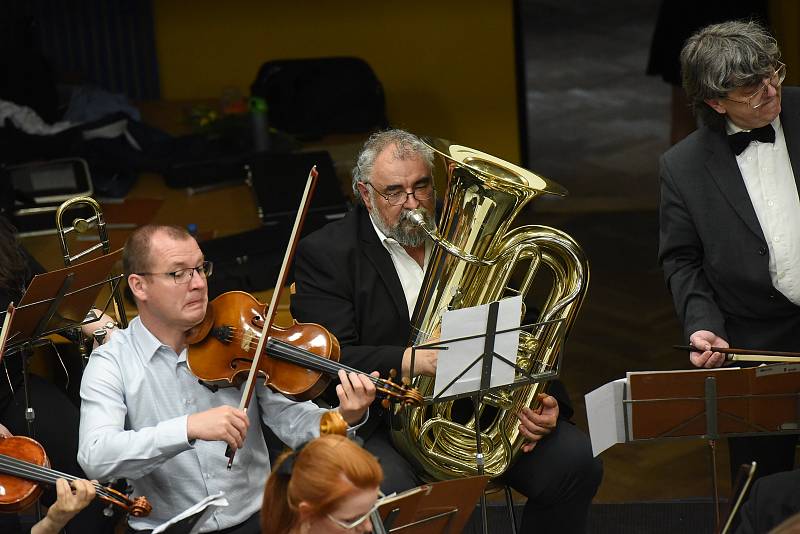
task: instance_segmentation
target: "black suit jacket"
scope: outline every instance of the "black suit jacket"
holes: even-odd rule
[[[305,237],[298,245],[294,262],[296,292],[291,298],[291,313],[298,321],[320,323],[338,338],[341,348],[341,362],[362,371],[378,370],[385,379],[392,368],[400,374],[403,352],[410,338],[410,321],[403,289],[391,259],[375,232],[366,209],[360,206],[342,218]],[[370,420],[361,434],[368,435],[385,415],[384,410],[378,406],[370,411]]]
[[[778,350],[800,350],[800,309],[775,289],[770,278],[768,248],[734,155],[728,144],[724,133],[702,127],[664,154],[660,162],[660,236],[659,259],[686,337],[701,329],[709,330],[726,339],[732,346]],[[781,122],[796,180],[800,175],[800,89],[787,87],[783,89]]]

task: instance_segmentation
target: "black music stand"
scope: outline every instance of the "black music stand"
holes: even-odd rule
[[[23,386],[25,393],[26,407],[25,416],[30,437],[35,439],[35,413],[31,405],[28,378],[30,357],[36,347],[50,343],[45,336],[77,328],[86,321],[102,287],[106,284],[111,284],[115,290],[123,275],[109,276],[113,266],[121,257],[122,249],[85,262],[35,276],[28,287],[8,324],[6,346],[3,356],[19,353],[23,360]],[[113,288],[104,308],[109,306],[114,293]],[[1,317],[9,312],[0,312]],[[98,318],[91,317],[90,322]]]
[[[479,496],[484,495],[484,490],[489,480],[488,476],[483,475],[427,484],[407,491],[395,496],[384,498],[378,507],[377,514],[381,520],[379,524],[373,523],[376,534],[384,534],[390,532],[401,532],[405,534],[431,534],[460,533],[471,516]]]
[[[485,331],[475,335],[437,341],[412,347],[410,368],[412,376],[414,374],[416,350],[423,349],[449,350],[447,345],[460,341],[483,338],[485,340],[482,354],[466,363],[463,369],[450,380],[438,394],[424,399],[426,404],[431,404],[468,397],[472,400],[474,415],[474,428],[476,443],[476,464],[479,477],[484,474],[484,459],[481,436],[480,417],[480,404],[483,396],[502,389],[514,389],[527,385],[552,380],[559,375],[564,350],[559,350],[555,364],[548,369],[535,372],[531,369],[525,369],[495,351],[496,335],[517,331],[523,331],[552,325],[559,329],[557,336],[559,346],[563,347],[564,329],[564,319],[549,320],[501,330],[497,328],[499,315],[500,301],[495,301],[488,304],[488,311]],[[479,388],[473,391],[450,394],[446,394],[457,382],[463,376],[479,364],[482,365]],[[499,361],[513,368],[516,373],[511,383],[491,386],[494,360]],[[485,495],[483,492],[480,497],[483,532],[488,532]],[[513,520],[513,509],[510,514]]]

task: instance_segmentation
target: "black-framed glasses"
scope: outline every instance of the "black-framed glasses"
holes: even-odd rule
[[[172,272],[163,273],[147,272],[139,272],[134,274],[141,275],[166,275],[171,276],[176,284],[185,284],[190,282],[195,272],[198,273],[206,278],[210,277],[213,271],[213,262],[209,261],[204,261],[199,266],[180,269]]]
[[[725,99],[734,102],[748,105],[753,109],[757,109],[764,104],[764,96],[768,94],[769,87],[770,85],[775,88],[779,88],[785,79],[786,75],[786,66],[783,62],[778,62],[778,66],[770,77],[762,81],[762,84],[756,92],[742,100],[738,100],[725,97]]]
[[[429,181],[426,183],[416,185],[411,192],[402,191],[395,191],[390,193],[382,192],[375,188],[370,182],[366,182],[375,192],[386,200],[391,206],[398,206],[404,204],[409,196],[413,196],[419,201],[429,200],[433,194],[433,184]]]

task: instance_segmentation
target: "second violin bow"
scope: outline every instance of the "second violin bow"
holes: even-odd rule
[[[785,363],[800,363],[800,353],[796,352],[777,351],[773,351],[724,347],[712,347],[708,350],[724,354],[726,361],[735,362]],[[692,345],[672,345],[675,349],[702,353],[704,351]]]

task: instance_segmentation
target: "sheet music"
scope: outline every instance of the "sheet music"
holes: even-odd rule
[[[623,398],[627,379],[622,378],[606,384],[586,394],[585,399],[590,437],[593,453],[595,457],[612,446],[626,441],[625,423]]]
[[[485,336],[472,339],[448,343],[449,350],[439,353],[434,389],[434,397],[443,392],[448,396],[480,390],[482,362],[481,359],[445,391],[447,385],[477,359],[484,352]],[[441,337],[443,341],[486,333],[489,303],[473,307],[446,311],[442,317]],[[519,327],[521,323],[522,295],[500,300],[496,327],[498,331]],[[494,351],[512,363],[516,363],[519,338],[519,330],[495,335]],[[494,357],[492,365],[491,387],[513,383],[515,376],[515,368]]]

